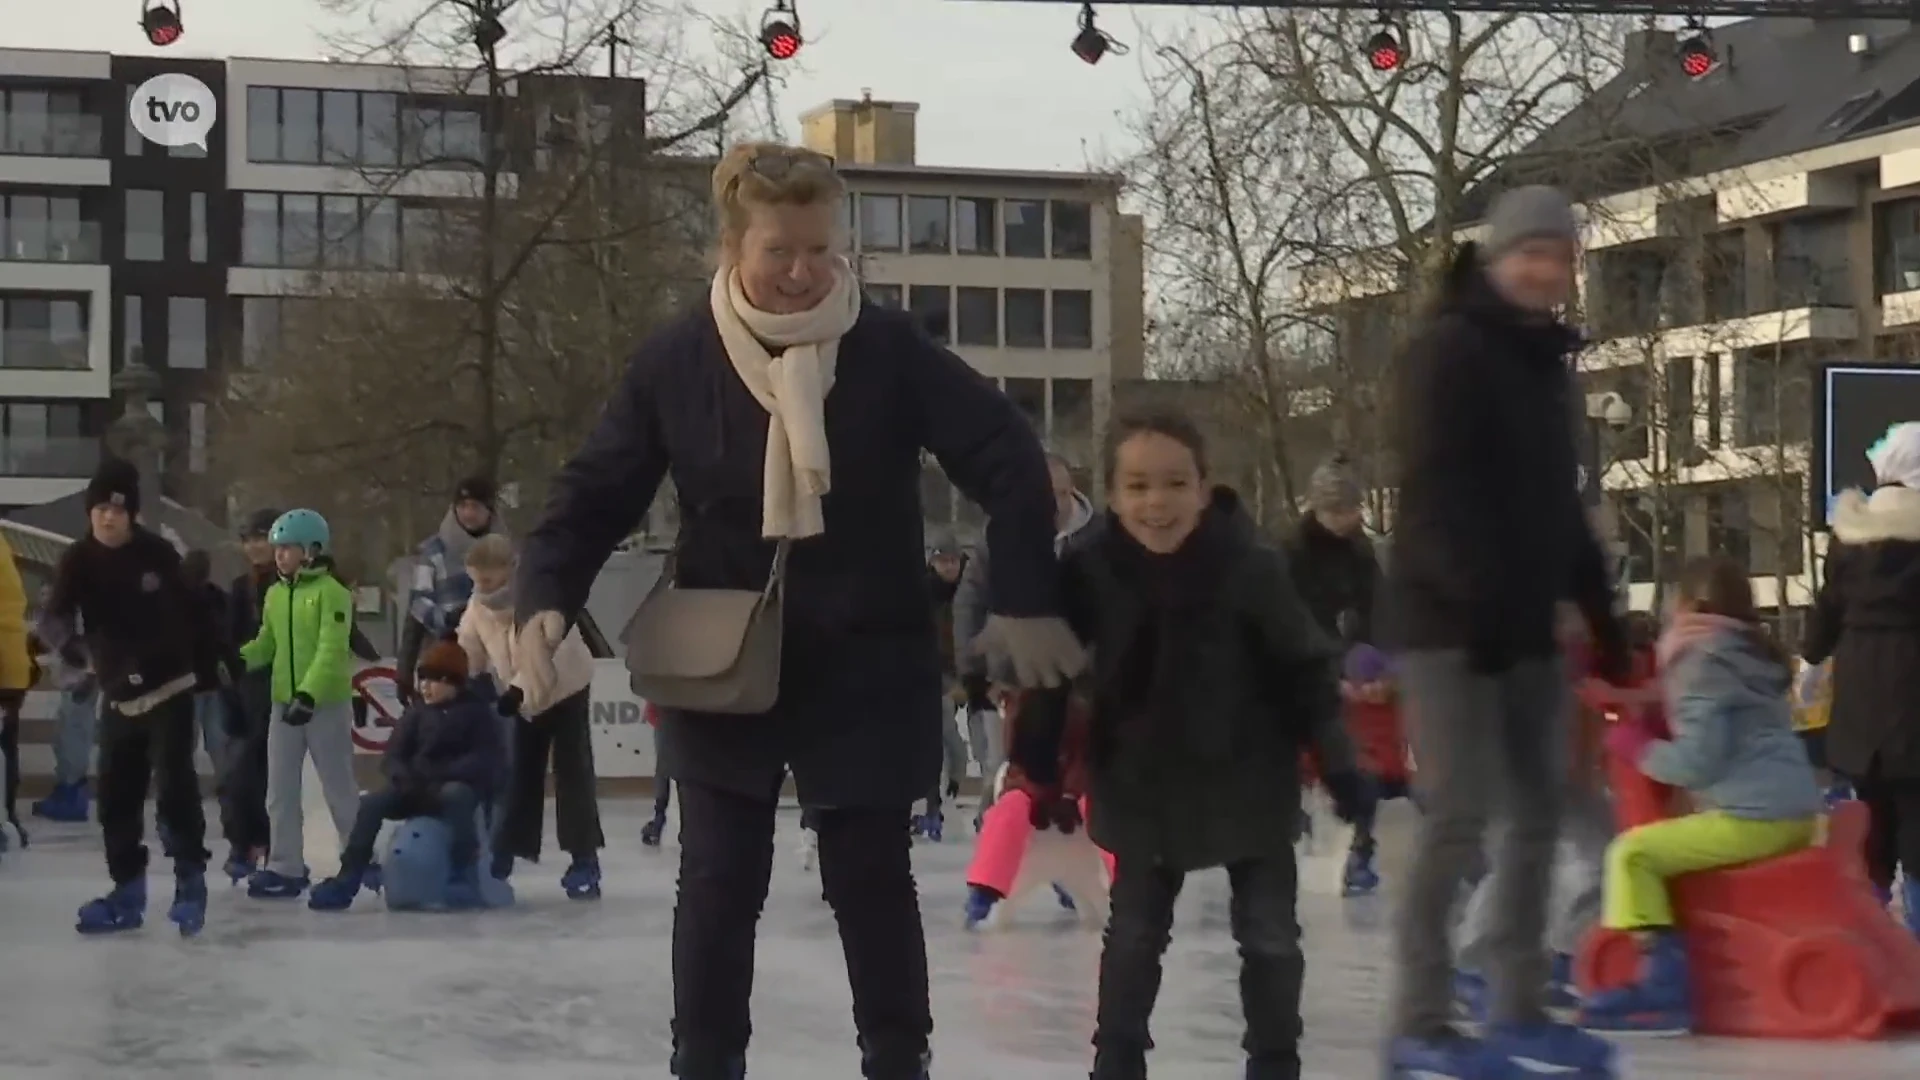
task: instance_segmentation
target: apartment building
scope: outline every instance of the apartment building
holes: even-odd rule
[[[1144,364],[1144,234],[1140,217],[1119,210],[1120,177],[1111,174],[1004,170],[921,164],[916,157],[917,104],[862,98],[831,101],[802,114],[803,143],[835,158],[851,189],[843,212],[858,270],[871,300],[910,311],[929,333],[1000,384],[1051,448],[1073,462],[1084,490],[1095,490],[1097,448],[1110,409],[1115,381],[1141,377]],[[978,537],[981,510],[957,493],[930,461],[924,475],[923,498],[930,522],[953,525],[964,538]]]
[[[1746,562],[1761,606],[1791,611],[1811,602],[1824,535],[1809,484],[1815,365],[1833,361],[1910,365],[1920,362],[1920,25],[1908,21],[1759,19],[1714,28],[1721,63],[1701,80],[1681,73],[1671,33],[1640,32],[1630,36],[1624,70],[1515,159],[1518,163],[1469,200],[1481,210],[1500,187],[1529,182],[1556,182],[1582,199],[1584,260],[1579,313],[1591,345],[1577,358],[1605,495],[1603,519],[1619,548],[1634,608],[1652,607],[1688,557],[1713,551]],[[1380,314],[1395,307],[1399,275],[1349,267],[1303,280],[1303,300],[1347,310],[1345,348],[1379,348]],[[1631,410],[1604,421],[1613,394]]]

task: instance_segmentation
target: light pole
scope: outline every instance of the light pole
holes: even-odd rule
[[[1634,410],[1622,395],[1612,390],[1587,394],[1585,400],[1586,437],[1583,449],[1579,481],[1582,498],[1595,528],[1613,556],[1616,572],[1616,586],[1624,593],[1628,587],[1624,544],[1620,541],[1617,515],[1601,515],[1604,504],[1603,475],[1613,462],[1613,436],[1622,432],[1633,422]]]
[[[142,347],[135,344],[125,365],[111,379],[110,388],[122,397],[123,413],[110,423],[102,439],[108,454],[135,465],[140,477],[142,517],[149,523],[155,522],[160,507],[162,461],[167,441],[165,426],[151,414],[150,403],[162,387],[160,377],[144,364]]]

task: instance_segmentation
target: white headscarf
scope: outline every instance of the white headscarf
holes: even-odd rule
[[[1882,485],[1896,485],[1920,491],[1920,422],[1907,422],[1893,425],[1883,438],[1869,449],[1866,455],[1874,470],[1877,482]]]

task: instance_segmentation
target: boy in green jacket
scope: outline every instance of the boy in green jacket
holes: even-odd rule
[[[349,642],[354,616],[352,592],[331,573],[330,528],[320,513],[298,508],[280,516],[268,532],[278,579],[266,593],[258,636],[240,648],[241,657],[249,670],[270,669],[272,710],[268,734],[267,810],[271,829],[267,865],[248,880],[250,897],[292,899],[302,894],[311,882],[303,851],[302,777],[305,759],[310,753],[339,837],[350,833],[359,802],[351,737],[352,664]]]

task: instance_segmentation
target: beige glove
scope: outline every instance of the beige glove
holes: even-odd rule
[[[555,611],[541,611],[528,618],[518,631],[513,650],[513,665],[515,673],[511,685],[519,689],[523,696],[521,711],[524,716],[537,716],[550,704],[557,682],[554,657],[567,632],[566,622],[561,614]]]
[[[1058,617],[1019,618],[990,614],[973,647],[989,659],[1003,661],[1012,667],[1021,687],[1057,687],[1073,679],[1085,669],[1087,658],[1086,650],[1065,620]]]

